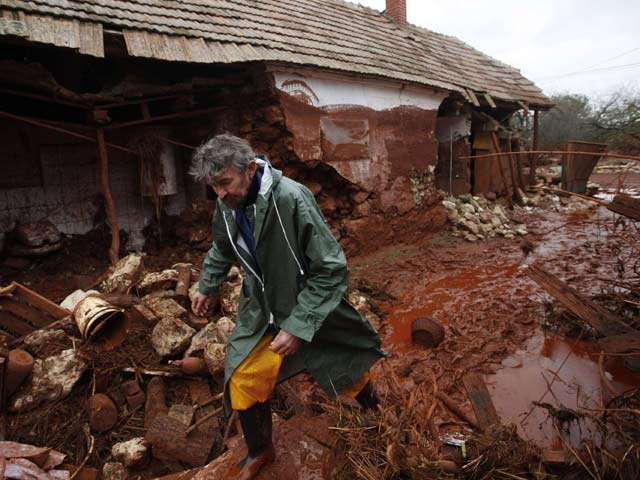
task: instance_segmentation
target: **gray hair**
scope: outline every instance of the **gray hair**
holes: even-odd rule
[[[244,171],[251,160],[254,160],[255,155],[251,147],[247,141],[238,137],[228,134],[221,134],[212,137],[197,148],[193,155],[189,173],[198,181],[212,182],[215,176],[225,169],[232,166]]]

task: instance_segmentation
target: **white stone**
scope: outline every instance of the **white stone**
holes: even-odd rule
[[[107,293],[125,293],[128,289],[139,277],[143,268],[143,258],[141,254],[137,253],[133,253],[119,260],[115,266],[111,268],[107,278],[100,284],[100,289]]]
[[[191,327],[179,319],[171,318],[166,318],[159,321],[154,328],[151,335],[151,342],[156,352],[162,357],[177,356],[187,349],[196,331]]]
[[[128,480],[128,473],[125,467],[121,463],[117,462],[108,462],[104,464],[102,472],[102,480]]]
[[[43,360],[36,359],[34,363],[33,372],[30,382],[12,397],[9,409],[12,412],[28,410],[34,408],[44,401],[55,401],[66,397],[71,391],[87,367],[87,363],[72,349],[62,351],[57,355],[49,357]]]
[[[210,343],[205,347],[204,352],[204,359],[206,364],[209,371],[212,375],[216,375],[220,373],[224,370],[225,348],[224,344],[214,343]]]
[[[150,445],[143,437],[139,437],[123,442],[117,443],[112,446],[111,453],[114,459],[123,464],[128,468],[133,468],[143,465],[147,459]]]
[[[464,204],[460,206],[459,210],[461,214],[469,213],[473,214],[476,211],[473,205],[469,204]]]

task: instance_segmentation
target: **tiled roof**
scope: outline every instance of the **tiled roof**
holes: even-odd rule
[[[545,107],[553,104],[534,84],[522,76],[519,71],[485,55],[455,38],[412,26],[401,28],[378,11],[339,0],[36,0],[0,0],[1,17],[23,21],[27,28],[23,35],[30,40],[76,48],[82,53],[103,56],[102,42],[97,42],[96,32],[102,28],[122,30],[129,54],[134,56],[186,62],[229,63],[251,61],[267,61],[306,65],[396,79],[459,92],[466,96],[465,88],[488,94],[495,98]],[[8,32],[0,21],[0,34]]]

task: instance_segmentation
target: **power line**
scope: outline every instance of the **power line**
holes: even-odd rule
[[[597,66],[622,57],[634,52],[640,50],[640,46],[630,50],[622,53],[613,57],[601,61],[588,67],[585,67],[585,69],[590,69]]]
[[[567,74],[558,75],[552,76],[542,77],[537,81],[545,81],[555,79],[568,77],[599,72],[610,71],[617,71],[636,67],[640,65],[640,61],[635,63],[627,64],[611,66],[579,71]]]

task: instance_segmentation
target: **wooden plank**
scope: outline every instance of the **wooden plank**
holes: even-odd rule
[[[623,320],[594,302],[582,296],[574,289],[567,284],[537,265],[530,265],[526,270],[526,274],[531,278],[578,317],[590,325],[600,334],[604,336],[621,334],[633,331],[633,329],[625,324]]]
[[[48,299],[31,290],[17,282],[11,282],[16,285],[14,292],[21,300],[52,316],[54,319],[59,320],[69,315],[69,312]]]
[[[611,211],[635,220],[640,221],[640,199],[634,198],[628,195],[619,192],[614,198],[606,207]]]
[[[473,408],[475,413],[476,418],[481,429],[485,429],[492,425],[500,423],[500,419],[494,406],[487,388],[481,375],[477,373],[471,373],[463,376],[463,382]]]
[[[79,26],[79,31],[80,43],[79,52],[83,54],[90,55],[95,57],[104,58],[104,37],[102,24],[97,23],[81,22]]]
[[[27,335],[33,332],[35,328],[27,322],[4,310],[0,308],[0,327],[1,329],[11,333],[15,337]]]
[[[43,327],[56,320],[47,314],[28,305],[11,298],[2,298],[0,301],[0,308],[5,311],[9,312],[19,318],[26,321],[32,325],[34,330],[35,329]]]
[[[634,332],[620,335],[615,335],[604,337],[598,340],[598,343],[603,350],[608,353],[621,353],[640,352],[640,332]]]
[[[494,109],[497,108],[495,103],[492,98],[488,93],[484,93],[483,95],[489,106]]]
[[[466,92],[468,96],[471,100],[474,106],[479,107],[480,107],[480,103],[475,94],[471,89],[466,89]]]
[[[507,181],[507,178],[504,172],[502,159],[498,157],[497,159],[500,171],[500,173],[504,186],[507,197],[508,202],[512,205],[513,197],[513,193],[512,188],[515,190],[514,186]],[[491,138],[494,151],[499,154],[501,153],[499,142],[496,132],[491,132]]]

